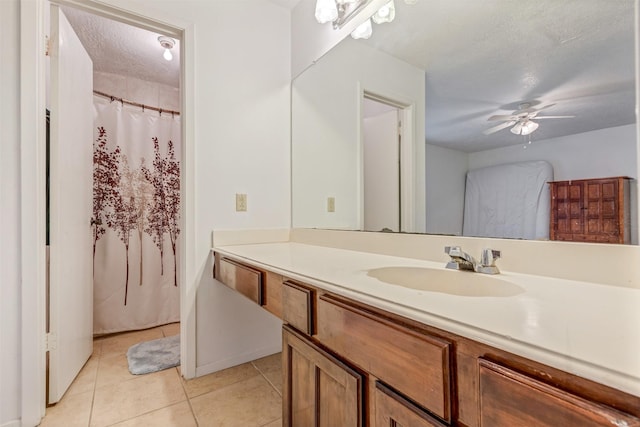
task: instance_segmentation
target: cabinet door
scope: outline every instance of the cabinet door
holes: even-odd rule
[[[375,415],[373,427],[445,427],[446,425],[432,417],[419,407],[398,394],[377,380],[375,392]]]
[[[283,390],[283,409],[284,427],[363,427],[363,376],[316,346],[288,326],[283,326],[283,358],[285,383]]]
[[[587,400],[487,360],[480,360],[480,409],[481,427],[553,427],[568,426],[636,427],[640,426],[640,419],[601,404]]]
[[[574,240],[574,235],[585,235],[584,208],[584,187],[582,181],[551,182],[551,192],[552,202],[551,206],[552,214],[550,226],[550,236],[551,240],[566,240],[570,241]]]

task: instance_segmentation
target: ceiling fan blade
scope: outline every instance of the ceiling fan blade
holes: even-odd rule
[[[490,135],[499,131],[515,124],[517,122],[512,120],[513,121],[508,121],[488,129],[484,131],[483,132],[484,135]]]
[[[535,118],[536,120],[543,119],[550,119],[567,118],[575,118],[575,116],[536,116]]]
[[[489,121],[493,121],[504,120],[513,121],[518,119],[519,118],[513,115],[493,115],[486,120]]]
[[[548,104],[538,108],[531,106],[517,110],[512,114],[517,115],[527,113],[537,113],[537,112],[551,107],[557,104],[553,103],[552,104]]]
[[[551,107],[556,105],[555,103],[551,103],[543,106],[539,108],[533,108],[534,111],[540,111]]]

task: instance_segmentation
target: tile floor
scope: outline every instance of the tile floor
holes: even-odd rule
[[[127,365],[126,351],[133,344],[179,333],[179,324],[175,323],[147,330],[121,334],[95,339],[93,354],[60,402],[56,405],[48,408],[40,426],[45,427],[138,427],[142,426],[167,427],[282,427],[281,412],[282,375],[280,353],[189,381],[182,379],[177,368],[139,376],[130,375]]]

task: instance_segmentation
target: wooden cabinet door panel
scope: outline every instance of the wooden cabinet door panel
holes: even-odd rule
[[[378,381],[377,380],[375,392],[375,418],[373,423],[373,427],[445,427],[446,425],[432,417],[417,406]]]
[[[282,319],[282,295],[283,279],[281,275],[267,271],[265,277],[265,282],[263,288],[264,293],[263,298],[264,304],[264,308],[276,316]]]
[[[283,358],[285,383],[283,389],[283,425],[289,427],[364,427],[363,406],[363,394],[364,380],[363,376],[309,341],[286,324],[283,328]]]
[[[551,208],[550,239],[575,241],[592,242],[625,243],[629,241],[628,231],[625,221],[629,215],[628,200],[628,178],[622,177],[555,182],[550,183],[551,189]]]
[[[322,294],[317,303],[317,339],[341,356],[385,382],[434,414],[446,421],[451,421],[451,343],[443,339],[419,332],[373,314],[342,299]]]
[[[233,289],[260,305],[263,305],[263,272],[237,262],[228,258],[222,257],[219,262],[219,273],[214,275],[217,279],[227,286]]]
[[[480,427],[555,427],[566,426],[595,427],[599,426],[636,427],[640,426],[640,419],[601,404],[595,403],[551,386],[495,363],[480,359]]]
[[[308,335],[314,335],[314,325],[313,304],[315,291],[312,289],[287,280],[284,282],[282,291],[283,305],[283,320],[300,331]]]

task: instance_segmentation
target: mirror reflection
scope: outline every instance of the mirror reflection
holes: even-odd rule
[[[636,186],[637,172],[633,0],[528,0],[516,2],[508,0],[475,1],[421,0],[411,6],[397,0],[395,21],[374,26],[370,40],[347,38],[295,79],[292,86],[292,198],[294,227],[413,232],[474,236],[637,243]],[[621,177],[604,183],[595,179]]]

